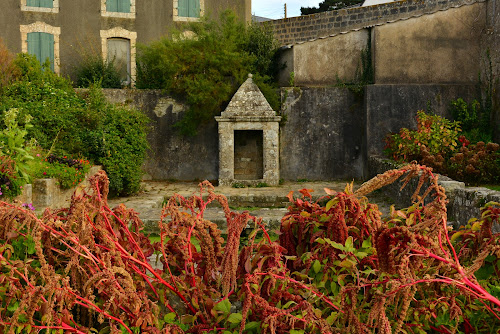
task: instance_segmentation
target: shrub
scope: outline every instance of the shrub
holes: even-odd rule
[[[12,199],[18,196],[22,193],[22,187],[25,183],[25,181],[19,177],[18,173],[16,172],[15,163],[12,159],[5,155],[0,155],[0,197],[4,197]]]
[[[2,39],[0,37],[0,94],[3,87],[7,86],[9,84],[17,78],[19,74],[19,70],[14,63],[14,58],[8,50],[4,44]]]
[[[457,122],[452,122],[442,117],[435,115],[429,115],[422,111],[417,111],[417,130],[411,130],[403,127],[398,134],[391,134],[387,136],[385,140],[386,144],[384,151],[387,155],[398,161],[408,161],[415,160],[420,161],[422,157],[422,151],[425,147],[426,152],[431,155],[436,156],[440,155],[443,159],[449,156],[455,151],[458,145],[459,132],[462,130]]]
[[[81,159],[70,159],[66,157],[58,157],[50,154],[46,159],[34,159],[36,160],[32,165],[33,172],[31,173],[33,178],[54,178],[58,180],[58,183],[61,188],[66,189],[73,187],[77,185],[84,180],[86,174],[90,168],[90,164],[88,161]]]
[[[461,98],[456,99],[458,100],[451,101],[449,109],[452,115],[454,120],[460,122],[463,133],[468,139],[474,143],[481,141],[488,142],[492,141],[492,128],[490,120],[490,113],[485,111],[478,100],[474,100],[469,104]]]
[[[187,102],[190,108],[176,125],[182,134],[194,134],[200,125],[212,120],[227,104],[238,87],[247,77],[247,73],[253,73],[255,82],[259,85],[273,107],[277,111],[279,102],[276,91],[269,86],[272,80],[268,75],[272,70],[272,55],[277,52],[277,45],[272,34],[255,27],[247,29],[244,23],[238,22],[234,13],[225,11],[221,16],[219,22],[203,19],[201,23],[193,23],[188,26],[194,37],[189,38],[177,30],[170,39],[166,37],[147,46],[139,46],[137,88],[146,88],[163,89],[168,93]]]
[[[105,60],[100,56],[86,55],[76,70],[76,75],[77,79],[76,84],[79,87],[88,87],[93,84],[98,83],[104,88],[121,88],[122,86],[120,75],[114,64],[114,62]]]
[[[50,71],[42,69],[34,57],[22,54],[17,57],[16,62],[21,70],[21,79],[7,86],[0,98],[0,111],[18,108],[21,121],[26,115],[30,115],[33,127],[29,129],[27,137],[34,138],[42,148],[60,156],[70,155],[86,157],[94,163],[102,165],[110,174],[112,193],[116,195],[128,195],[138,190],[141,174],[141,167],[147,147],[146,133],[148,118],[138,111],[128,108],[113,106],[106,102],[99,87],[93,85],[85,97],[78,96],[69,81],[56,75]]]
[[[463,146],[460,150],[450,158],[449,165],[447,169],[447,174],[452,177],[470,184],[492,183],[496,183],[500,182],[500,145],[495,143],[490,143],[478,142],[477,144],[468,146]]]
[[[0,153],[7,156],[13,160],[15,173],[26,182],[30,182],[29,169],[27,162],[33,158],[26,149],[26,136],[28,133],[28,129],[32,128],[30,115],[26,115],[23,127],[18,125],[18,110],[14,108],[13,109],[7,110],[4,117],[5,128],[0,133]]]

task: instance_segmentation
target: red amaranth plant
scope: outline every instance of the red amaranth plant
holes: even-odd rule
[[[280,244],[271,240],[261,220],[244,213],[230,212],[225,196],[215,194],[213,187],[207,182],[200,184],[200,193],[189,198],[176,195],[169,200],[159,222],[161,242],[153,244],[141,233],[142,223],[134,211],[121,206],[111,209],[107,206],[108,182],[103,171],[91,179],[91,190],[76,192],[69,208],[55,211],[47,209],[39,219],[31,211],[5,203],[0,203],[0,297],[0,331],[34,333],[44,329],[57,329],[72,333],[108,331],[112,333],[292,333],[420,333],[432,330],[443,333],[484,331],[499,325],[500,304],[497,278],[488,278],[488,271],[498,272],[499,237],[491,232],[491,227],[498,222],[500,205],[492,204],[486,207],[480,220],[450,237],[446,219],[446,195],[429,168],[416,165],[409,165],[397,170],[387,172],[367,182],[354,193],[349,185],[344,192],[327,191],[328,196],[317,202],[312,202],[309,190],[302,190],[303,198],[294,199],[290,193],[291,206],[282,221]],[[378,208],[362,196],[401,178],[406,182],[415,177],[419,179],[411,207],[401,210],[393,209],[389,220],[382,220]],[[202,217],[208,205],[216,202],[222,206],[227,222],[227,239],[223,240],[220,228]],[[255,226],[247,246],[240,248],[240,235],[249,223]],[[164,268],[153,267],[150,258],[155,252]],[[264,239],[256,241],[257,231],[263,231]]]

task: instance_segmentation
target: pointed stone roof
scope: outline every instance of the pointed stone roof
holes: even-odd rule
[[[222,112],[221,117],[226,118],[232,118],[236,117],[251,118],[274,117],[275,113],[258,87],[253,81],[252,74],[249,74],[247,79],[240,87],[231,100],[224,112]]]

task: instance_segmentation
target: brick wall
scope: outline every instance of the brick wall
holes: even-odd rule
[[[262,24],[270,25],[274,31],[277,38],[282,45],[288,45],[308,41],[341,33],[395,21],[402,20],[452,8],[458,7],[486,1],[482,0],[408,0],[394,2],[373,6],[361,7],[331,11],[321,13],[278,20],[268,21]]]

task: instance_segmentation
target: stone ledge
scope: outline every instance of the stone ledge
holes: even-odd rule
[[[480,208],[490,201],[500,202],[500,192],[481,187],[466,187],[464,182],[455,181],[445,176],[438,174],[438,183],[444,187],[449,201],[447,205],[448,213],[448,219],[452,226],[456,229],[461,226],[465,226],[470,218],[480,218]],[[399,190],[402,184],[399,180],[383,189],[388,196],[395,202],[399,204],[403,207],[411,205],[411,196],[419,180],[413,179],[403,190]],[[373,177],[388,170],[399,168],[401,165],[389,160],[380,157],[370,156],[368,160],[369,170],[369,176]],[[493,227],[493,232],[500,232],[500,226],[497,225]]]
[[[92,166],[87,173],[84,180],[77,186],[67,189],[61,189],[57,183],[57,179],[35,179],[32,184],[23,185],[23,193],[19,196],[15,198],[15,201],[23,203],[32,203],[37,211],[42,211],[46,208],[56,209],[68,206],[73,194],[78,188],[87,187],[89,184],[88,179],[103,168],[100,166]]]

